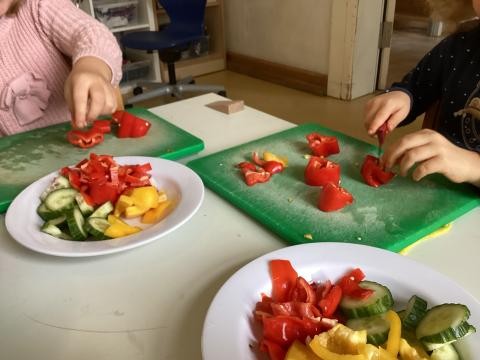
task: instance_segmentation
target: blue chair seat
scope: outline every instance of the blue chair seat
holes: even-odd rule
[[[149,51],[175,48],[179,49],[182,48],[187,49],[193,42],[202,38],[203,34],[195,34],[182,32],[167,28],[159,32],[155,31],[144,31],[129,33],[122,37],[122,42],[125,47],[130,48]]]

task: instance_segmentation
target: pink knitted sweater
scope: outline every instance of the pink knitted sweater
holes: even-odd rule
[[[90,56],[98,57],[111,67],[113,76],[112,83],[117,85],[121,78],[121,69],[122,55],[115,38],[106,27],[84,12],[76,8],[70,0],[25,0],[17,15],[10,17],[0,16],[0,136],[12,134],[61,122],[69,121],[71,117],[64,99],[64,83],[74,63],[81,57]]]

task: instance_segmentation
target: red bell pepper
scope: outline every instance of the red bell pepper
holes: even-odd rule
[[[112,115],[112,119],[118,124],[118,128],[117,135],[120,138],[133,138],[145,136],[149,130],[151,126],[149,122],[125,111],[117,111]]]
[[[377,133],[378,141],[380,146],[382,146],[384,142],[386,136],[389,132],[388,125],[387,127],[387,122],[385,122],[378,128]]]
[[[312,337],[320,333],[323,329],[322,323],[306,318],[302,319],[294,316],[277,316],[273,317],[263,317],[263,333],[264,339],[272,341],[284,348],[288,348],[294,340],[298,340],[304,342],[307,336]]]
[[[265,339],[263,339],[260,344],[260,351],[265,352],[267,353],[270,360],[284,360],[287,351],[280,346],[276,342]]]
[[[288,260],[283,260],[280,259],[276,260],[271,260],[269,263],[270,272],[272,281],[272,300],[275,302],[285,302],[289,300],[289,295],[291,291],[294,287],[298,276],[297,273]]]
[[[105,133],[110,133],[111,131],[111,121],[109,120],[95,120],[93,123],[92,128],[95,129],[100,132]]]
[[[363,280],[365,276],[361,269],[355,268],[338,280],[336,284],[341,288],[344,295],[356,298],[364,299],[369,297],[374,291],[369,289],[364,289],[359,286],[359,282]]]
[[[312,152],[315,156],[322,156],[326,157],[330,155],[335,154],[340,152],[338,141],[336,137],[332,136],[327,136],[323,135],[313,132],[306,136],[308,143],[308,145]]]
[[[323,157],[311,156],[307,165],[304,172],[305,183],[312,186],[324,186],[326,183],[331,182],[335,184],[338,184],[340,180],[340,165],[334,162],[330,161]]]
[[[89,148],[94,146],[104,141],[104,134],[96,129],[92,128],[88,130],[70,130],[67,134],[67,140],[72,144],[81,148]]]
[[[336,311],[339,304],[342,298],[342,291],[341,287],[337,285],[333,285],[330,290],[326,295],[326,296],[319,301],[318,305],[324,317],[331,318]]]
[[[262,166],[264,170],[272,175],[278,173],[282,172],[284,168],[283,164],[277,161],[275,161],[271,160],[273,161],[268,161],[264,162],[264,165]]]
[[[382,169],[379,164],[379,159],[371,155],[367,155],[362,166],[361,170],[361,174],[366,184],[373,187],[378,187],[387,183],[395,176],[395,173]]]
[[[348,191],[341,187],[333,183],[327,183],[322,189],[319,197],[318,204],[318,208],[322,211],[327,212],[336,211],[341,209],[348,205],[352,204],[354,199],[352,195]]]
[[[245,179],[245,181],[248,186],[252,186],[258,183],[262,183],[266,182],[270,179],[271,175],[271,174],[265,171],[251,171],[249,170],[244,173]]]

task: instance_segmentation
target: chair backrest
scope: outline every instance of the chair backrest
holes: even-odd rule
[[[170,19],[170,23],[169,27],[173,30],[177,29],[182,32],[189,32],[187,33],[202,35],[204,30],[204,21],[206,0],[157,0],[158,2],[165,10]]]

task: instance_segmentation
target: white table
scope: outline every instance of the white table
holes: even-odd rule
[[[0,359],[99,360],[199,359],[202,324],[209,305],[220,286],[238,269],[252,259],[287,245],[281,239],[211,191],[206,190],[205,200],[197,214],[186,224],[171,234],[143,247],[112,255],[87,258],[61,258],[34,253],[18,244],[6,233],[3,214],[0,218]],[[209,94],[151,109],[155,113],[204,140],[206,148],[198,156],[202,156],[295,126],[295,125],[250,108],[242,112],[228,116],[208,109],[203,105],[222,98]],[[478,208],[457,220],[449,233],[416,245],[407,255],[454,279],[474,296],[480,300],[480,282],[478,278],[478,254],[480,250],[480,229],[478,222],[480,212]]]

